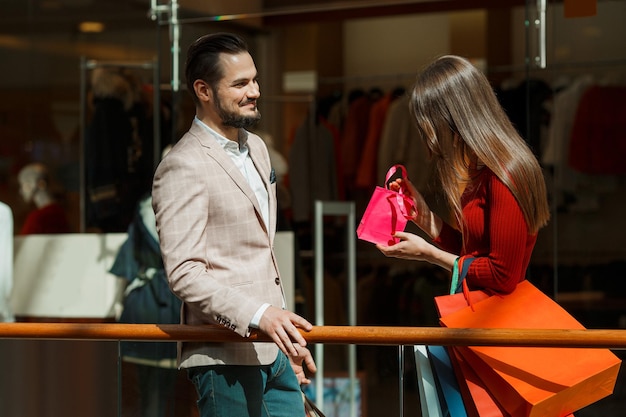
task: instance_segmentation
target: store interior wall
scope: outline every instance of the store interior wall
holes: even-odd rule
[[[394,78],[397,73],[401,82],[409,82],[419,69],[437,55],[450,51],[451,27],[451,14],[443,13],[434,14],[360,19],[346,22],[344,28],[344,55],[345,77],[387,76],[391,82],[397,82]]]
[[[486,60],[487,44],[487,28],[486,24],[489,12],[485,10],[472,10],[466,11],[376,18],[358,19],[344,22],[344,75],[348,78],[379,76],[388,78],[390,83],[400,81],[409,85],[419,70],[438,56],[447,53],[459,54],[474,60]]]

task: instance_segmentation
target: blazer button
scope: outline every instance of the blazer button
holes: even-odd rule
[[[275,279],[275,283],[276,285],[280,285],[280,280],[277,276]]]

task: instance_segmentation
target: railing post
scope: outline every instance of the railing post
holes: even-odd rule
[[[324,268],[323,235],[323,215],[347,216],[346,239],[346,259],[348,286],[348,320],[350,326],[356,326],[356,249],[355,232],[353,228],[355,221],[355,202],[326,202],[315,200],[314,221],[315,297],[316,326],[324,326]],[[348,344],[348,373],[350,381],[350,417],[357,417],[355,394],[356,374],[356,344]],[[315,348],[315,357],[318,369],[315,380],[316,394],[316,400],[319,408],[323,411],[324,397],[323,385],[324,381],[324,357],[322,344],[317,344]]]
[[[404,416],[404,345],[400,345],[398,346],[399,374],[399,416],[402,417]]]

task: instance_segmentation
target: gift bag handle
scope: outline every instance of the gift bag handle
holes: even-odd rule
[[[408,220],[413,220],[415,217],[415,215],[409,215],[410,211],[416,212],[414,203],[413,199],[408,197],[404,192],[404,186],[399,189],[399,190],[396,194],[397,203],[403,216]],[[393,175],[400,169],[402,179],[408,180],[407,170],[404,166],[400,164],[396,164],[391,167],[387,172],[385,179],[385,188],[389,189],[389,182]]]

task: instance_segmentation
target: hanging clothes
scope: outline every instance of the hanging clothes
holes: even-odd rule
[[[555,94],[547,134],[547,141],[541,160],[544,165],[551,168],[554,174],[555,189],[553,193],[559,207],[564,207],[579,188],[579,183],[585,179],[580,176],[585,175],[572,169],[568,162],[571,135],[577,108],[580,98],[589,86],[593,85],[593,76],[586,75],[576,79],[567,87]]]
[[[406,167],[410,179],[416,188],[422,193],[426,189],[431,175],[432,167],[426,146],[419,138],[417,128],[409,109],[409,96],[401,96],[390,104],[382,131],[378,150],[377,167],[377,179],[384,179],[389,168],[395,164],[401,164]]]
[[[349,102],[348,110],[344,122],[341,143],[341,150],[342,160],[341,164],[347,198],[352,198],[358,166],[367,135],[368,124],[370,109],[372,105],[372,100],[366,93]]]
[[[288,158],[290,170],[289,175],[289,183],[292,199],[293,222],[306,222],[312,220],[313,203],[315,200],[332,201],[338,199],[336,165],[333,134],[324,123],[312,123],[309,116],[297,129],[294,136],[294,140],[289,152]]]
[[[367,131],[367,135],[365,139],[364,145],[358,165],[356,175],[355,184],[357,188],[368,189],[372,189],[378,184],[377,171],[377,155],[381,134],[389,106],[396,97],[391,93],[387,93],[380,99],[373,104],[370,109]]]
[[[620,86],[603,86],[595,85],[588,88],[582,96],[577,109],[571,136],[571,142],[569,152],[569,162],[571,167],[583,173],[601,175],[614,175],[626,173],[626,164],[624,164],[623,157],[626,153],[626,87]]]
[[[552,97],[552,89],[545,81],[538,79],[526,79],[518,85],[512,88],[500,89],[496,91],[498,99],[505,110],[508,116],[520,135],[527,143],[538,158],[541,158],[541,131],[543,126],[549,123],[549,111],[544,107],[544,103]]]
[[[593,84],[593,77],[589,75],[585,75],[576,79],[569,86],[558,92],[554,95],[549,127],[548,126],[547,142],[541,160],[543,164],[550,166],[559,166],[567,164],[567,159],[570,142],[572,128],[578,105],[581,97],[588,87]]]

